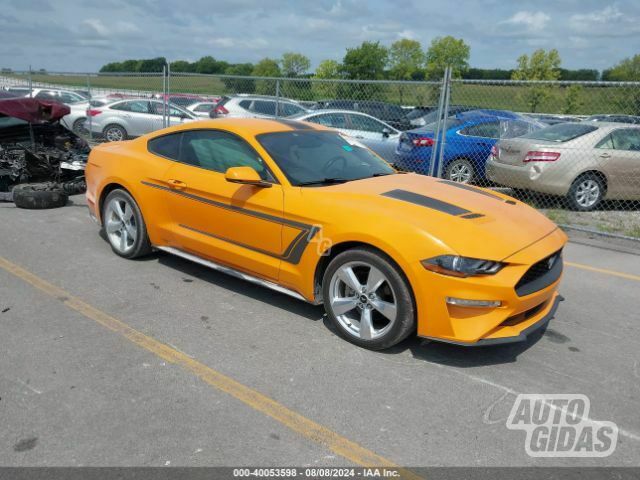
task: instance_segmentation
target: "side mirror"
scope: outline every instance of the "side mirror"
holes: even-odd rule
[[[242,166],[240,167],[232,167],[228,169],[225,174],[225,178],[228,182],[255,186],[268,188],[272,186],[271,183],[263,181],[256,170],[247,166]]]
[[[391,132],[391,130],[385,127],[382,131],[382,135],[384,138],[388,138],[390,136]]]

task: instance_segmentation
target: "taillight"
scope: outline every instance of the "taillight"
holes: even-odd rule
[[[494,145],[491,147],[490,156],[496,158],[498,157],[498,149],[496,145]]]
[[[222,105],[220,105],[215,107],[214,112],[217,114],[227,114],[230,112]]]
[[[420,137],[412,140],[413,145],[417,147],[430,147],[434,145],[434,141],[432,138],[426,137]]]
[[[88,109],[86,113],[87,113],[88,116],[93,117],[102,113],[102,111],[97,109]]]
[[[524,163],[533,162],[551,162],[555,161],[559,158],[561,154],[557,152],[528,151],[523,161]]]

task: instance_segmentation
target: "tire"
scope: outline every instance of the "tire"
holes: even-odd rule
[[[57,208],[65,206],[68,200],[68,195],[65,191],[54,184],[48,183],[34,183],[32,184],[22,184],[18,185],[13,188],[13,201],[17,207],[25,209],[46,209]]]
[[[573,210],[580,211],[591,211],[597,208],[600,204],[606,193],[606,185],[603,179],[599,175],[592,173],[585,173],[574,180],[567,195],[568,206]]]
[[[125,128],[119,125],[115,124],[108,124],[103,130],[103,137],[109,142],[122,141],[128,139],[128,134]]]
[[[75,120],[72,126],[72,131],[77,134],[80,135],[88,135],[88,130],[85,126],[86,118],[77,118],[79,119]]]
[[[447,180],[460,183],[467,184],[471,183],[475,177],[475,170],[472,162],[463,158],[454,160],[447,166],[445,175]]]
[[[143,217],[137,204],[129,193],[121,189],[115,189],[107,195],[103,205],[102,218],[104,233],[114,253],[124,258],[131,259],[149,254],[152,250]]]
[[[339,253],[329,264],[323,276],[323,300],[328,317],[341,337],[354,344],[372,350],[380,350],[388,348],[402,341],[415,330],[415,310],[413,298],[407,281],[402,273],[388,257],[372,249],[358,248]],[[363,320],[369,328],[363,330]]]

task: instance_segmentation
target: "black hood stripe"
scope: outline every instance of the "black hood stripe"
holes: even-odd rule
[[[411,203],[445,213],[454,216],[458,216],[473,213],[468,210],[458,206],[430,197],[403,190],[397,189],[381,194],[384,196]]]
[[[504,202],[511,204],[515,204],[515,202],[508,200],[506,200],[498,195],[493,193],[478,189],[478,188],[457,182],[446,180],[438,180],[438,183],[442,183],[445,184],[468,191],[469,191],[485,196]]]

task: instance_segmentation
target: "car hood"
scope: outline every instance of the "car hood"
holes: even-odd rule
[[[534,209],[519,201],[495,191],[460,184],[441,179],[414,174],[399,174],[347,182],[343,184],[314,188],[301,188],[304,200],[323,205],[326,212],[343,211],[347,208],[354,212],[354,218],[369,216],[370,224],[376,224],[375,219],[383,216],[412,226],[436,242],[447,247],[459,255],[499,261],[505,259],[548,235],[558,228],[553,222]],[[380,236],[385,232],[374,232]]]

